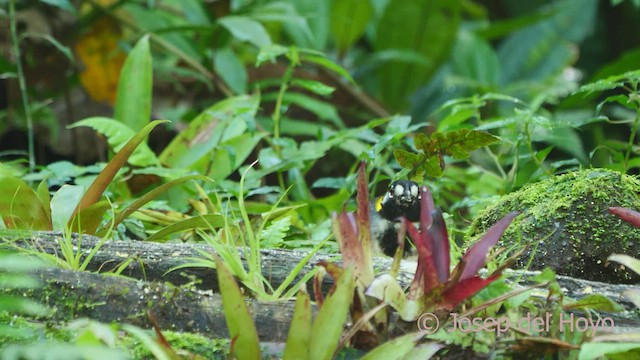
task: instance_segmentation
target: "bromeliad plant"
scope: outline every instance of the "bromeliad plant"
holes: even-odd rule
[[[371,257],[371,244],[369,217],[369,197],[364,162],[359,167],[357,183],[357,211],[355,215],[344,211],[334,216],[334,233],[340,245],[344,267],[353,267],[357,286],[356,297],[351,310],[352,320],[360,326],[365,333],[379,327],[369,323],[369,319],[375,318],[373,312],[379,312],[386,304],[394,308],[404,321],[415,321],[423,312],[439,310],[452,310],[500,277],[501,273],[515,258],[517,254],[508,259],[501,267],[485,278],[479,277],[478,272],[485,264],[489,249],[497,243],[503,233],[518,213],[510,213],[491,228],[484,237],[469,249],[452,271],[450,271],[450,256],[449,239],[445,223],[440,211],[436,211],[431,194],[425,186],[421,190],[421,215],[419,229],[405,219],[403,225],[418,250],[418,264],[416,274],[407,294],[392,275],[386,273],[374,279]],[[370,298],[376,298],[380,303],[372,308],[367,308],[366,304],[371,304]],[[405,235],[403,231],[399,231],[399,242],[403,243]],[[373,330],[373,335],[380,340],[380,335]],[[333,266],[329,265],[328,269],[331,274]]]

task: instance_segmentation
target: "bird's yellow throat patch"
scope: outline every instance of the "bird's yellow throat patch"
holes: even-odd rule
[[[382,208],[382,205],[383,197],[379,197],[375,202],[375,208],[376,212],[380,212]]]

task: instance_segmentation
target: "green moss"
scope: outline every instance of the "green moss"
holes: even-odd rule
[[[185,354],[189,353],[199,355],[207,359],[226,359],[228,355],[228,350],[230,345],[228,340],[224,339],[210,339],[198,334],[190,333],[183,333],[163,330],[162,333],[175,351],[180,354]],[[151,352],[138,339],[128,336],[123,338],[120,345],[127,350],[127,353],[131,355],[132,359],[153,359]]]
[[[487,231],[489,227],[511,211],[523,212],[514,221],[503,237],[502,245],[511,247],[519,245],[520,241],[533,244],[540,242],[531,265],[531,269],[540,269],[549,266],[561,274],[595,280],[619,282],[631,282],[636,280],[633,274],[610,265],[608,268],[604,266],[607,256],[614,252],[640,256],[640,230],[622,221],[607,211],[610,206],[617,206],[640,209],[640,181],[634,177],[605,169],[590,169],[565,174],[532,184],[502,198],[495,204],[484,210],[472,224],[468,233],[468,239],[474,240]],[[524,266],[529,257],[522,259],[519,265]]]

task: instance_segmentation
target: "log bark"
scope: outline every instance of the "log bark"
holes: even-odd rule
[[[135,241],[107,241],[90,260],[87,270],[105,272],[116,268],[130,258],[135,258],[121,273],[136,280],[86,273],[65,273],[51,268],[38,274],[48,282],[48,291],[57,294],[50,299],[52,304],[74,294],[69,289],[82,289],[83,299],[88,300],[93,293],[91,300],[82,302],[86,304],[106,304],[106,306],[88,309],[63,316],[83,315],[105,321],[117,321],[135,315],[133,324],[145,324],[146,301],[150,301],[159,318],[169,322],[160,324],[168,329],[199,332],[226,338],[226,327],[218,294],[217,273],[213,268],[188,268],[167,272],[172,268],[189,262],[188,258],[201,257],[199,251],[213,252],[207,244],[166,244]],[[273,304],[250,301],[251,307],[256,318],[260,331],[265,331],[263,341],[277,341],[285,338],[293,305],[285,302]],[[617,302],[630,311],[636,308],[623,294],[634,285],[617,285],[577,279],[564,276],[556,277],[566,297],[579,299],[592,293],[602,294]],[[275,287],[279,286],[306,254],[301,251],[277,250],[261,250],[262,260],[262,274]],[[36,249],[61,256],[59,243],[62,239],[62,234],[53,232],[38,232],[18,239],[2,234],[4,242],[10,241],[14,246]],[[84,235],[81,241],[74,235],[72,241],[77,250],[86,255],[97,245],[100,239]],[[614,315],[616,327],[640,329],[640,319],[630,314]],[[315,263],[321,260],[329,261],[339,259],[337,255],[316,254],[302,270],[295,281],[313,269]],[[513,281],[522,276],[522,284],[528,283],[530,278],[540,272],[507,271],[503,274],[506,281]],[[412,279],[415,263],[407,261],[401,270],[399,280],[402,285],[408,285]],[[375,266],[380,272],[390,268],[391,259],[375,259]],[[323,285],[325,291],[333,284],[332,279],[326,276]],[[191,290],[179,287],[189,283],[196,288]],[[155,302],[166,297],[170,298],[172,302]],[[111,278],[122,282],[112,283]],[[170,282],[173,286],[161,283]]]
[[[122,322],[146,328],[152,327],[147,318],[147,311],[152,311],[161,329],[188,332],[200,333],[211,338],[229,338],[220,295],[191,288],[178,288],[159,282],[147,282],[123,277],[51,268],[36,271],[35,275],[42,281],[43,286],[23,294],[46,304],[51,310],[51,320],[65,322],[73,319],[85,317],[104,322]],[[287,338],[290,321],[293,315],[294,303],[289,301],[275,302],[264,302],[248,299],[247,304],[252,315],[261,341],[266,342],[284,342]]]

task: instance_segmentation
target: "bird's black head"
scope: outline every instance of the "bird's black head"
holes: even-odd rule
[[[380,204],[381,206],[380,212],[383,217],[389,220],[394,220],[405,215],[410,221],[417,221],[419,217],[421,195],[419,185],[413,181],[405,180],[399,180],[392,183],[391,184],[388,191],[382,199]]]

